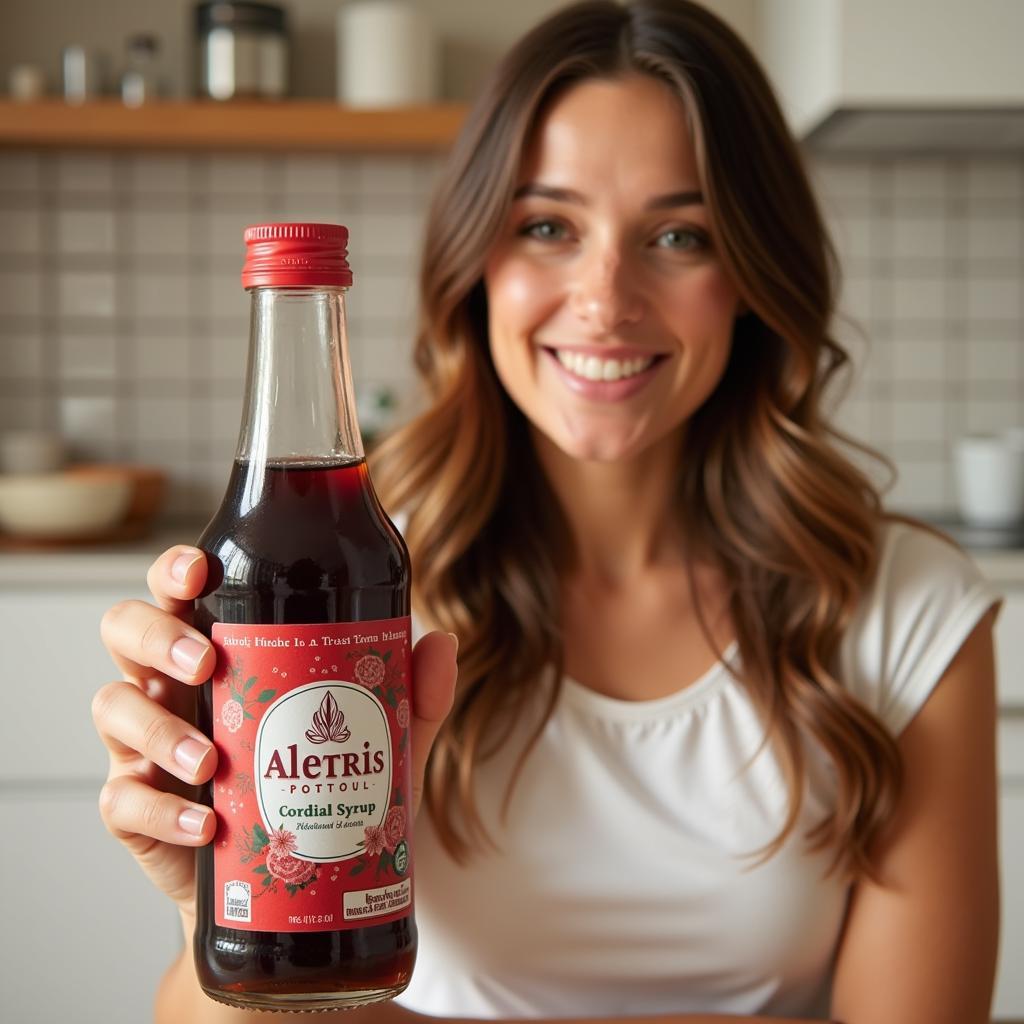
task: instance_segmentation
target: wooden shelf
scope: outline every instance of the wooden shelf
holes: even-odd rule
[[[269,101],[263,102],[157,101],[139,108],[129,108],[115,100],[98,100],[75,106],[59,100],[20,102],[0,99],[0,147],[275,150],[290,151],[427,151],[449,148],[467,111],[463,104],[444,104],[376,110],[350,109],[328,101]]]

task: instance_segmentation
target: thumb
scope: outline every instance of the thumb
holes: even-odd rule
[[[435,631],[424,635],[414,647],[412,659],[411,767],[413,794],[413,815],[418,811],[422,795],[426,763],[435,738],[453,703],[457,673],[456,654],[459,646],[456,635]]]

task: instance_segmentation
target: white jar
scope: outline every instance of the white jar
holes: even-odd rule
[[[337,17],[337,93],[339,102],[352,107],[385,107],[429,103],[437,97],[437,43],[433,26],[423,11],[409,0],[351,0],[339,9]]]
[[[960,514],[965,522],[972,526],[995,528],[1014,527],[1024,522],[1024,442],[1011,432],[1001,435],[960,437],[955,446],[955,473]]]

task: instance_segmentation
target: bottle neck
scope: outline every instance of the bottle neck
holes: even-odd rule
[[[251,327],[245,404],[236,458],[258,469],[270,464],[316,464],[350,462],[363,458],[364,452],[358,424],[349,358],[343,289],[334,287],[283,288],[259,287],[251,289]]]

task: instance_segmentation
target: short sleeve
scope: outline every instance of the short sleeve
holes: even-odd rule
[[[883,721],[893,735],[898,735],[920,710],[971,631],[989,608],[1001,601],[1001,594],[988,582],[967,554],[950,542],[920,527],[900,522],[883,524],[878,572],[840,646],[839,669],[843,684]]]

